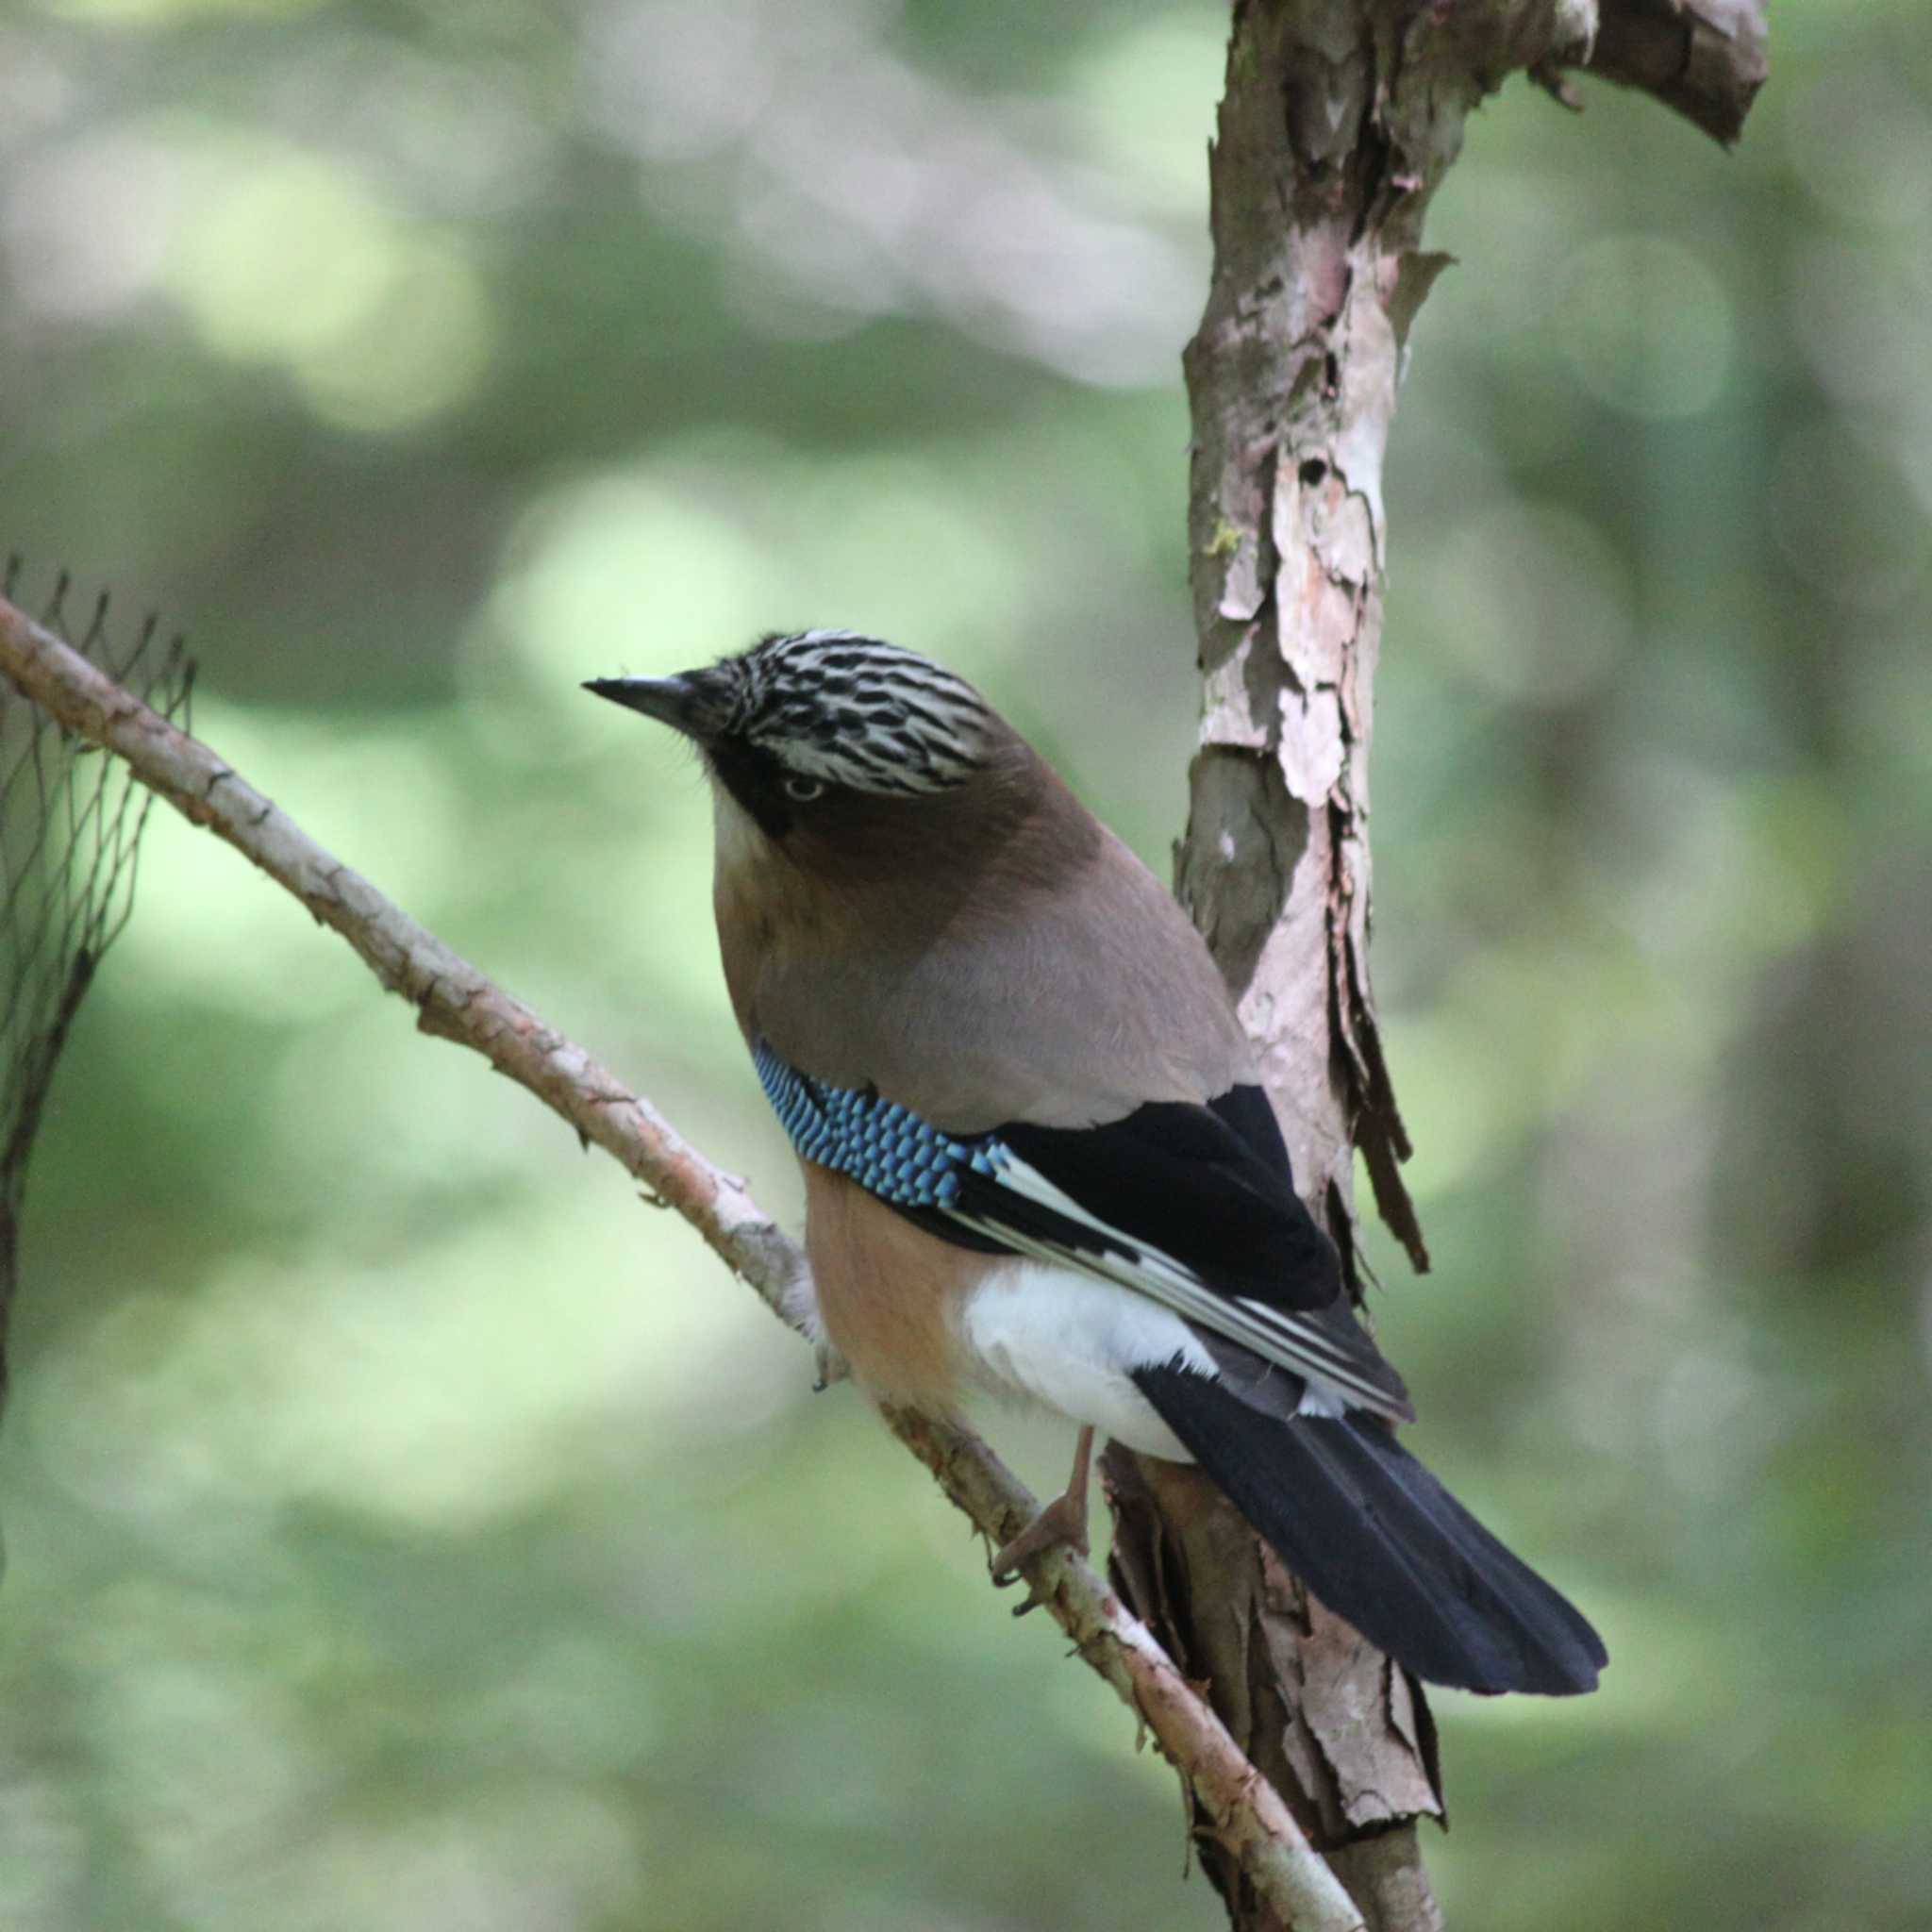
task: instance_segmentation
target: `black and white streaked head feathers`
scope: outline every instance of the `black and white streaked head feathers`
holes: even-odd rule
[[[1001,729],[995,715],[971,685],[915,652],[850,631],[819,629],[769,635],[747,651],[671,679],[599,680],[591,689],[664,719],[692,738],[721,769],[753,758],[798,780],[876,796],[913,796],[952,791],[983,767]]]
[[[995,721],[987,704],[967,682],[914,652],[847,630],[769,635],[751,650],[699,675],[723,682],[733,707],[731,732],[774,757],[788,769],[861,792],[912,794],[946,791],[965,781],[985,760]]]

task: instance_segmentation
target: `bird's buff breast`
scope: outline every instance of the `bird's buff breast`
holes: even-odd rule
[[[844,1176],[807,1161],[807,1249],[815,1280],[821,1320],[829,1338],[866,1391],[878,1400],[942,1415],[956,1412],[965,1378],[965,1358],[958,1320],[959,1307],[985,1272],[987,1257],[933,1239]]]

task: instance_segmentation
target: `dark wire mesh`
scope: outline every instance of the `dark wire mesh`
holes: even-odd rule
[[[5,1073],[0,1097],[0,1394],[6,1390],[6,1324],[15,1283],[21,1212],[28,1160],[59,1054],[102,956],[125,924],[132,908],[138,842],[154,798],[122,762],[77,739],[0,676],[0,1048]],[[107,635],[108,597],[100,595],[77,641],[68,629],[69,581],[64,573],[40,620],[150,707],[187,729],[193,668],[178,637],[158,644],[157,619],[150,614],[127,645],[117,647]],[[16,603],[17,557],[0,574],[0,594]]]

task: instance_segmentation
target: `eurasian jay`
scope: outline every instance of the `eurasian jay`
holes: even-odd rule
[[[1479,1524],[1396,1440],[1391,1424],[1414,1416],[1403,1383],[1354,1316],[1333,1247],[1295,1193],[1288,1154],[1230,995],[1206,946],[1169,892],[970,685],[918,654],[847,631],[772,634],[743,654],[673,677],[593,679],[586,688],[673,726],[701,752],[716,801],[714,907],[728,992],[760,1081],[804,1166],[808,1256],[824,1334],[874,1398],[954,1418],[974,1389],[1039,1403],[1081,1425],[1070,1490],[993,1559],[996,1576],[1057,1540],[1085,1547],[1088,1459],[1095,1428],[1145,1455],[1198,1464],[1320,1601],[1421,1678],[1485,1692],[1590,1690],[1607,1654],[1589,1622]]]

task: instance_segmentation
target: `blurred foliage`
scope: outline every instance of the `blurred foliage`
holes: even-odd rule
[[[1158,866],[1181,816],[1192,715],[1177,353],[1205,291],[1203,177],[1224,16],[1142,4],[305,4],[305,0],[32,0],[0,19],[0,541],[159,605],[199,649],[202,734],[356,866],[641,1086],[778,1208],[797,1193],[730,1026],[708,929],[708,817],[696,774],[662,736],[577,693],[580,676],[697,661],[772,624],[850,623],[933,651],[983,683]],[[1932,936],[1932,660],[1925,648],[1932,475],[1932,65],[1916,0],[1784,0],[1774,80],[1733,159],[1650,104],[1591,88],[1579,123],[1519,82],[1476,121],[1430,233],[1461,259],[1424,311],[1391,460],[1391,590],[1376,751],[1377,968],[1439,1278],[1414,1283],[1383,1241],[1382,1335],[1424,1401],[1419,1446],[1603,1623],[1616,1661],[1600,1696],[1568,1707],[1440,1698],[1456,1828],[1431,1854],[1452,1917],[1498,1932],[1660,1925],[1903,1932],[1932,1916],[1927,971]],[[806,1354],[671,1221],[481,1064],[419,1037],[347,953],[228,853],[165,814],[150,827],[139,912],[83,1015],[29,1191],[15,1396],[0,1435],[0,1924],[29,1928],[1207,1927],[1171,1779],[1040,1623],[1011,1626],[959,1522],[847,1391],[811,1400]],[[1043,1483],[1064,1452],[1057,1432],[996,1420],[994,1435]]]

